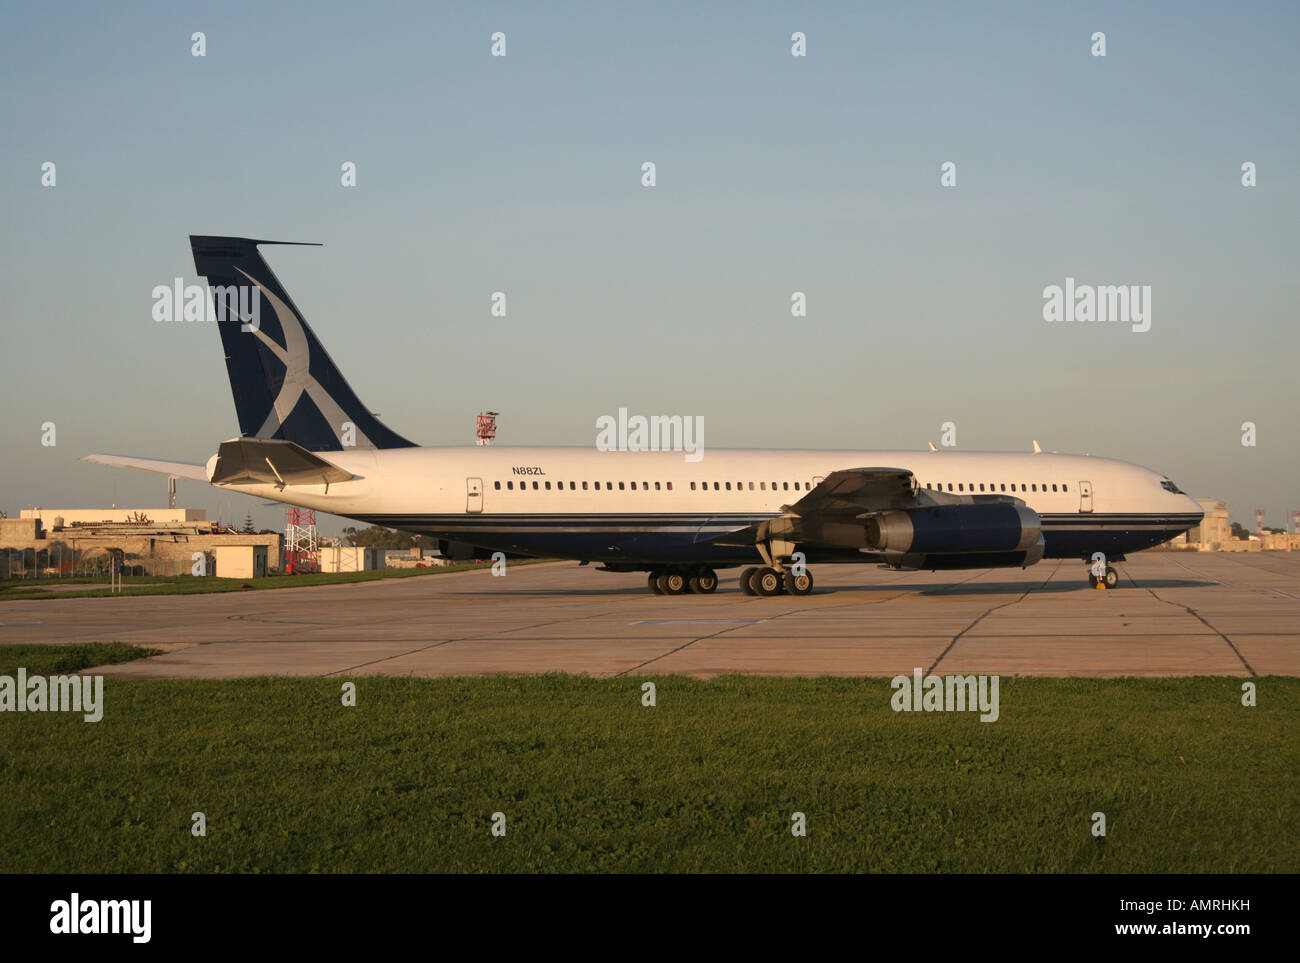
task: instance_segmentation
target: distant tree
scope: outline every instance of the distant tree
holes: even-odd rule
[[[1235,521],[1231,523],[1230,529],[1230,533],[1234,538],[1245,539],[1249,539],[1249,534],[1245,528],[1239,523]]]
[[[251,512],[247,512],[245,520],[241,532],[245,534],[251,534],[255,533]]]
[[[363,529],[349,527],[343,528],[342,539],[350,545],[358,547],[390,549],[405,549],[413,547],[431,547],[431,540],[424,536],[419,536],[397,531],[381,526],[370,526]]]

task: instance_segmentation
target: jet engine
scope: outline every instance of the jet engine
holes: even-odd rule
[[[1040,516],[1024,505],[993,504],[937,506],[891,511],[864,519],[864,535],[868,548],[882,553],[887,563],[898,567],[939,569],[1000,566],[1023,566],[1033,564],[1042,558],[1045,546]]]

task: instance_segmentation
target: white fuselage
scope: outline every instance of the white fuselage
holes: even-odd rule
[[[240,485],[237,490],[369,522],[507,550],[576,558],[602,557],[603,537],[613,558],[628,557],[627,536],[657,534],[689,544],[783,512],[833,470],[860,468],[891,468],[911,471],[919,488],[961,495],[1013,495],[1043,517],[1049,558],[1086,553],[1090,532],[1101,532],[1110,551],[1125,550],[1114,538],[1125,531],[1136,537],[1130,551],[1174,535],[1199,521],[1201,506],[1183,493],[1166,489],[1166,477],[1135,464],[1098,457],[1041,453],[925,451],[709,450],[696,462],[680,452],[604,452],[589,448],[485,447],[323,451],[319,454],[357,477],[330,485],[294,485],[282,491],[270,484]]]

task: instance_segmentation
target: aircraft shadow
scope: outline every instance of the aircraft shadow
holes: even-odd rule
[[[1017,594],[1027,591],[1037,594],[1062,594],[1092,590],[1085,579],[1054,582],[1044,586],[1028,582],[1002,582],[970,584],[957,584],[944,582],[898,583],[891,585],[851,585],[828,588],[816,587],[813,595],[832,595],[844,593],[867,593],[872,594],[901,592],[926,596],[972,596]],[[447,593],[468,597],[481,597],[485,594],[510,597],[529,596],[608,597],[651,595],[643,585],[605,588],[577,588],[512,590],[508,588],[492,592],[463,592]],[[1220,583],[1194,579],[1145,579],[1135,583],[1123,578],[1117,590],[1211,587]],[[717,595],[740,595],[734,579],[721,581]]]
[[[1029,591],[1035,594],[1061,594],[1092,589],[1085,579],[1057,581],[1044,585],[1029,582],[931,583],[897,583],[890,585],[850,585],[818,590],[813,594],[851,592],[878,593],[906,592],[927,595],[945,595],[949,596],[1011,594]],[[1151,589],[1209,587],[1220,583],[1194,579],[1145,579],[1135,582],[1122,578],[1116,591],[1127,589]]]

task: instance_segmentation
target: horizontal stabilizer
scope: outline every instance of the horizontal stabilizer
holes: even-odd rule
[[[116,467],[133,469],[163,475],[208,482],[206,467],[200,464],[181,463],[158,460],[106,454],[90,454],[80,460]]]
[[[327,485],[352,479],[352,473],[289,441],[279,440],[241,438],[220,444],[211,482],[215,485],[273,484],[282,489],[289,485]]]

